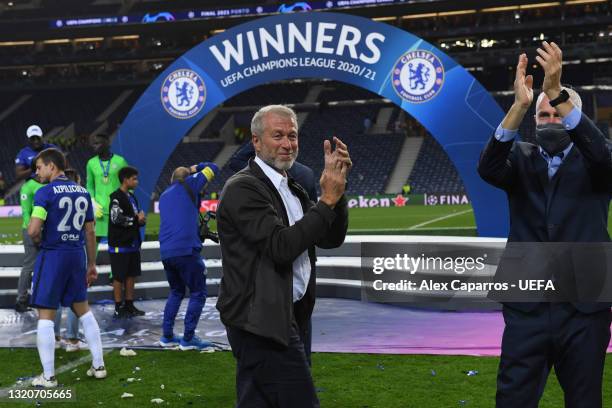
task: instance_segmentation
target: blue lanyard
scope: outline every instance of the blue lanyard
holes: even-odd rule
[[[103,176],[107,179],[110,171],[110,168],[111,162],[113,155],[112,153],[108,161],[106,168],[105,167],[101,158],[99,156],[99,161],[102,169],[103,171]]]

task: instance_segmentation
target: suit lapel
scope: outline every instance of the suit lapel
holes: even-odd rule
[[[256,162],[252,159],[250,159],[248,168],[252,174],[263,182],[267,187],[270,192],[276,199],[276,203],[271,203],[276,209],[278,214],[281,218],[286,226],[289,226],[289,221],[286,208],[285,207],[282,198],[280,194],[270,179],[266,175]]]

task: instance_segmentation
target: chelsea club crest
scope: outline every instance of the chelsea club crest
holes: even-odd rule
[[[161,99],[164,109],[172,116],[179,119],[188,119],[194,116],[201,110],[204,105],[206,97],[206,90],[203,79],[194,71],[187,69],[180,69],[173,72],[167,76],[163,83],[161,91]]]
[[[392,71],[391,77],[392,85],[398,95],[403,99],[409,102],[416,103],[421,103],[426,102],[435,97],[442,87],[444,82],[444,68],[439,58],[431,52],[423,50],[416,50],[405,53],[396,63]]]

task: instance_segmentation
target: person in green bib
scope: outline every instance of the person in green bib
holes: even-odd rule
[[[29,297],[28,291],[31,286],[32,275],[38,252],[38,248],[33,242],[27,232],[33,208],[34,195],[44,184],[40,183],[38,179],[35,175],[35,168],[32,162],[31,168],[33,168],[34,177],[27,179],[20,189],[20,203],[22,211],[22,231],[24,250],[23,264],[18,282],[18,292],[16,301],[15,310],[20,313],[28,311]]]
[[[87,176],[86,179],[86,187],[92,198],[94,209],[96,237],[98,242],[105,241],[108,235],[110,196],[113,192],[119,188],[120,184],[118,176],[119,170],[128,165],[127,161],[122,156],[111,153],[109,136],[106,134],[98,134],[92,138],[91,145],[96,155],[89,160],[86,167]]]

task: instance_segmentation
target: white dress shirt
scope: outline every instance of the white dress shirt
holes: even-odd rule
[[[303,217],[303,210],[300,201],[293,193],[288,186],[288,178],[281,174],[258,157],[256,156],[254,160],[268,177],[279,193],[282,199],[286,211],[290,227]],[[293,302],[297,302],[303,297],[306,292],[311,272],[310,260],[308,255],[308,251],[304,251],[293,261]]]

